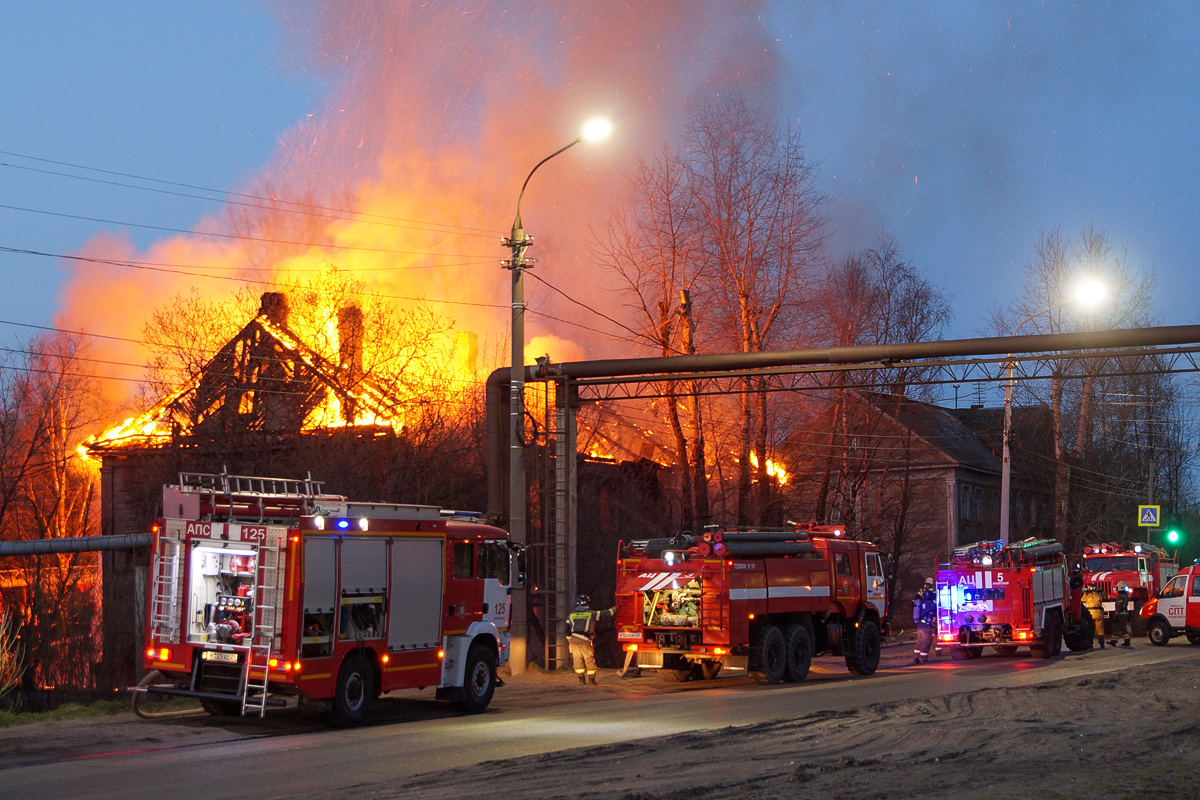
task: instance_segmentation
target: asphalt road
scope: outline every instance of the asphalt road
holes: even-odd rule
[[[34,798],[294,797],[344,796],[353,789],[425,772],[469,768],[478,762],[795,717],[821,710],[841,711],[872,704],[918,699],[990,688],[1026,686],[1126,669],[1131,666],[1179,660],[1194,669],[1199,650],[1179,643],[1157,648],[1141,643],[1132,650],[1110,649],[1067,654],[1055,660],[989,656],[970,662],[937,661],[920,667],[907,666],[905,653],[891,650],[874,677],[851,677],[836,659],[816,659],[810,679],[799,685],[759,686],[738,677],[687,685],[687,690],[665,694],[637,694],[638,681],[630,682],[628,692],[580,700],[506,702],[501,688],[487,714],[461,717],[447,713],[440,704],[413,700],[394,703],[390,721],[351,730],[314,729],[309,719],[289,730],[287,719],[273,726],[274,733],[215,743],[133,751],[14,767],[0,771],[3,797]]]

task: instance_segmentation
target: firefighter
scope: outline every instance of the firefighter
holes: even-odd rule
[[[1119,636],[1123,636],[1121,647],[1131,648],[1131,633],[1129,613],[1129,602],[1130,594],[1127,584],[1123,581],[1118,583],[1116,588],[1115,609],[1111,638],[1109,644],[1115,647]]]
[[[596,684],[596,666],[594,650],[595,623],[600,619],[613,617],[616,607],[600,611],[591,611],[589,597],[581,594],[576,598],[574,611],[569,617],[567,622],[568,644],[574,669],[579,678],[580,684]]]
[[[914,655],[913,664],[926,664],[933,641],[937,610],[934,581],[931,577],[926,579],[923,587],[914,600],[914,621],[917,625],[917,639]]]
[[[1095,637],[1101,650],[1105,648],[1103,600],[1098,586],[1094,582],[1088,584],[1081,598],[1082,604],[1087,610],[1095,625]]]

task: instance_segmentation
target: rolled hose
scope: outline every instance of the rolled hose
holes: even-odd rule
[[[155,719],[193,715],[202,712],[202,709],[187,709],[157,712],[145,711],[141,706],[142,699],[148,694],[147,688],[163,676],[159,670],[152,670],[140,681],[132,696],[132,707],[135,714],[143,719]]]

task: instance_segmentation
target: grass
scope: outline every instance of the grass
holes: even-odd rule
[[[133,713],[128,697],[120,700],[102,700],[87,704],[66,703],[51,711],[39,712],[14,712],[0,709],[0,728],[32,723],[62,721],[81,719],[110,717]],[[153,704],[153,711],[167,711],[194,707],[196,702],[180,698]]]

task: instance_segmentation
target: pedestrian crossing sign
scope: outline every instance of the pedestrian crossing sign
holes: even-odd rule
[[[1138,510],[1138,525],[1141,527],[1158,527],[1160,518],[1160,505],[1139,505]]]

